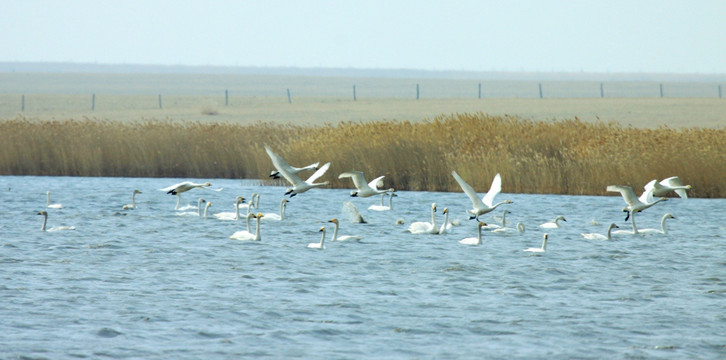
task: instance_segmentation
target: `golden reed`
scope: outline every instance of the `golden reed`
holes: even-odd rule
[[[273,166],[263,148],[266,143],[293,165],[301,166],[320,161],[333,163],[323,179],[331,181],[331,187],[350,187],[349,181],[337,179],[337,174],[351,170],[364,171],[369,179],[386,174],[385,186],[403,190],[461,191],[449,173],[454,169],[480,192],[485,192],[498,171],[503,177],[503,192],[516,193],[582,194],[604,195],[606,186],[612,184],[630,185],[639,194],[647,181],[678,175],[685,183],[693,185],[690,196],[724,198],[726,193],[723,181],[726,176],[726,129],[687,128],[678,130],[665,127],[654,129],[638,129],[611,123],[586,123],[577,119],[545,122],[475,113],[444,115],[425,122],[383,121],[364,123],[347,123],[314,127],[261,123],[245,126],[230,124],[148,120],[130,123],[92,119],[57,121],[35,121],[23,118],[0,121],[0,175],[35,175],[229,178],[266,179]]]

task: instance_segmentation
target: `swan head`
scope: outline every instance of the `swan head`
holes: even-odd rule
[[[258,219],[260,219],[264,217],[265,216],[261,213],[258,213],[255,217]]]
[[[211,186],[211,183],[209,182],[207,182],[202,185],[208,187]]]
[[[478,228],[480,229],[485,226],[486,226],[488,225],[484,222],[481,222],[481,220],[478,224]]]
[[[240,203],[244,203],[245,200],[243,196],[237,196],[235,200],[235,203],[240,204]]]
[[[668,213],[667,214],[663,216],[666,218],[675,219],[675,218],[672,214]]]
[[[337,225],[339,224],[339,220],[336,218],[334,218],[330,220],[327,222],[333,223]]]
[[[142,194],[142,193],[141,191],[136,189],[136,190],[133,191],[133,194]]]
[[[447,214],[448,212],[448,208],[444,208],[443,213],[443,214]]]
[[[325,227],[321,227],[318,232],[325,232]]]
[[[44,210],[39,212],[38,211],[37,215],[41,215],[46,216],[48,215],[47,211]]]
[[[358,195],[358,191],[351,191],[350,194],[351,197],[357,197]]]
[[[432,203],[431,207],[434,212],[436,211],[437,207],[436,203]]]

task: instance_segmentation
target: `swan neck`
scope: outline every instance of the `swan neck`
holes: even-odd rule
[[[389,209],[392,210],[392,200],[394,196],[391,193],[389,200]]]
[[[251,216],[247,216],[246,219],[246,224],[248,234],[250,231],[251,233],[251,227],[250,222]]]
[[[434,229],[435,227],[436,229],[435,209],[432,206],[431,213],[431,223]]]
[[[633,231],[634,234],[637,234],[638,232],[638,230],[635,221],[635,212],[631,211],[631,219]]]
[[[665,234],[667,233],[666,224],[667,215],[666,215],[662,218],[661,223],[661,230],[663,234]]]
[[[478,232],[477,241],[477,245],[480,245],[482,242],[482,226],[478,226]]]
[[[334,223],[335,226],[334,227],[333,235],[331,241],[337,241],[337,237],[339,228],[339,224],[338,223]],[[324,235],[324,232],[323,233]]]
[[[256,222],[255,237],[255,241],[259,241],[261,240],[260,227],[260,217],[258,217]]]
[[[322,248],[324,244],[325,237],[325,233],[326,233],[324,229],[322,232],[321,230],[322,236],[321,234],[320,247]]]
[[[177,198],[177,204],[176,202],[175,210],[178,210],[180,207],[181,201],[181,197],[180,193],[178,193],[176,194]]]
[[[502,228],[505,228],[506,226],[506,217],[507,211],[504,211],[502,217]]]
[[[47,214],[43,214],[44,219],[42,224],[41,231],[46,231],[47,220],[48,216]]]
[[[280,205],[280,219],[283,220],[284,220],[285,207],[285,203],[283,200]]]

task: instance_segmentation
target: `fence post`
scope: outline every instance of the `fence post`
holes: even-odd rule
[[[663,90],[663,84],[661,83],[660,85],[659,83],[660,95],[661,98],[664,97]]]
[[[162,96],[160,93],[158,96],[158,103],[159,109],[162,109],[163,108],[162,103]]]
[[[600,84],[600,92],[601,98],[604,98],[604,87],[602,81]]]
[[[287,90],[288,103],[291,104],[291,95],[290,90],[288,87]]]
[[[539,97],[542,98],[543,98],[542,84],[540,82],[539,84]]]
[[[357,101],[356,89],[356,85],[354,83],[353,88],[353,100],[356,101]]]
[[[416,84],[416,99],[419,100],[420,98],[420,91],[419,84]]]
[[[91,110],[94,111],[95,111],[95,104],[96,96],[95,92],[92,96],[92,105]]]
[[[482,85],[480,82],[478,85],[478,99],[481,99],[482,97]]]
[[[229,104],[229,100],[228,89],[226,89],[225,92],[225,106],[228,106]]]
[[[25,96],[26,95],[22,94],[21,99],[21,111],[24,112],[25,110]]]
[[[719,98],[722,98],[722,87],[719,83],[718,88],[718,92]]]

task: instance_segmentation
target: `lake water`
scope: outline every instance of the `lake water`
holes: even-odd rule
[[[211,183],[219,192],[198,189],[182,194],[183,204],[195,204],[200,196],[211,202],[210,213],[233,210],[234,197],[261,193],[260,212],[277,212],[285,188],[235,180],[42,177],[0,177],[0,319],[0,358],[11,358],[337,358],[726,358],[726,199],[670,199],[636,216],[638,227],[658,228],[661,216],[670,211],[676,218],[668,221],[669,234],[616,236],[612,241],[582,239],[581,233],[605,233],[608,223],[615,222],[625,229],[622,197],[499,194],[496,200],[510,199],[508,224],[525,223],[525,234],[499,235],[486,230],[481,246],[464,246],[458,240],[476,235],[476,224],[463,213],[471,204],[463,193],[399,192],[391,211],[379,212],[368,210],[379,198],[349,198],[349,190],[314,189],[291,199],[283,222],[261,222],[262,242],[242,242],[228,237],[244,227],[244,221],[223,221],[175,211],[176,198],[158,190],[184,180]],[[446,235],[414,235],[405,230],[412,221],[430,221],[430,203],[437,202],[439,224],[445,207],[463,224]],[[363,235],[360,243],[326,242],[324,251],[308,249],[306,244],[319,241],[319,227],[326,226],[330,240],[333,216],[341,219],[341,234]],[[551,229],[546,253],[530,254],[522,249],[540,246],[543,232],[537,225],[563,214],[567,220],[560,229]],[[63,209],[49,209],[48,226],[75,226],[75,230],[40,232],[47,190],[53,203],[62,203]],[[135,188],[141,190],[136,211],[121,210]],[[345,201],[355,204],[367,223],[353,223]],[[504,206],[480,219],[495,224]]]

